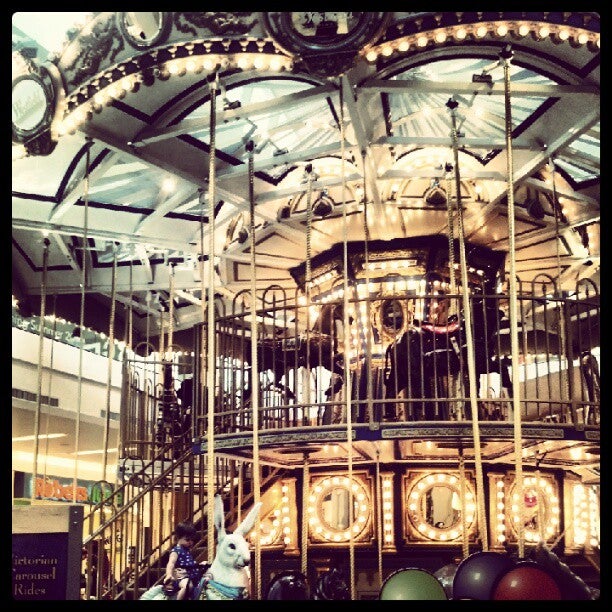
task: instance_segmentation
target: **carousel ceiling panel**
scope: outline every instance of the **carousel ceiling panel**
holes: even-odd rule
[[[306,456],[311,465],[336,465],[339,461],[343,463],[347,461],[348,454],[345,443],[331,442],[327,444],[301,444],[281,445],[271,448],[259,448],[260,461],[271,464],[282,465],[286,467],[301,466]],[[357,463],[365,461],[371,461],[375,454],[375,446],[370,443],[362,443],[353,445],[352,459]]]
[[[496,214],[492,214],[477,216],[473,221],[473,226],[476,230],[469,233],[469,239],[479,244],[484,244],[496,249],[507,249],[508,231],[508,220],[506,212],[496,211]],[[515,219],[515,238],[517,241],[527,239],[538,230],[542,227],[538,222]]]
[[[65,136],[50,155],[37,157],[37,163],[33,165],[31,159],[24,158],[13,161],[12,172],[12,180],[13,200],[18,199],[21,194],[26,200],[39,200],[43,198],[57,198],[61,192],[63,182],[71,173],[72,165],[85,144],[85,140],[81,134],[69,136]]]
[[[599,178],[600,174],[599,23],[595,14],[549,13],[522,24],[516,14],[472,27],[476,13],[441,13],[445,32],[411,13],[394,13],[382,38],[338,75],[327,77],[275,47],[255,13],[239,14],[225,33],[214,32],[214,22],[189,13],[172,13],[157,37],[140,44],[119,26],[122,13],[96,13],[92,22],[71,32],[67,46],[49,60],[55,83],[67,106],[52,119],[54,146],[46,150],[27,138],[13,144],[13,237],[15,264],[30,295],[38,295],[41,286],[40,231],[53,232],[50,255],[55,288],[78,294],[80,269],[70,250],[84,234],[84,201],[88,201],[87,234],[104,248],[100,258],[110,257],[109,244],[118,243],[134,250],[118,248],[119,262],[137,265],[158,289],[168,276],[161,268],[207,251],[211,195],[215,200],[215,249],[221,254],[236,214],[249,211],[249,147],[253,143],[253,197],[256,210],[258,282],[291,282],[287,270],[305,260],[307,191],[312,188],[312,202],[330,197],[332,210],[312,217],[310,243],[312,257],[338,243],[448,234],[446,201],[422,203],[434,179],[454,190],[451,102],[457,103],[458,160],[466,236],[471,242],[503,250],[508,249],[505,73],[499,54],[509,44],[514,54],[509,64],[516,230],[521,269],[531,276],[539,266],[575,283],[574,274],[591,278],[599,273]],[[250,253],[232,242],[218,282],[238,287],[250,281]],[[211,137],[210,90],[217,91],[214,140],[216,154],[214,186],[209,182]],[[39,22],[40,37],[51,32],[44,13],[30,13],[28,32]],[[551,203],[556,194],[564,214],[557,224]],[[556,252],[556,236],[560,234],[560,265],[546,266]],[[24,29],[15,29],[14,48],[25,47]],[[101,286],[108,287],[110,269],[99,267],[96,272],[106,277]],[[544,37],[539,22],[545,22],[551,32]],[[544,213],[528,203],[539,198]],[[194,282],[181,275],[184,290]],[[20,148],[34,152],[20,158]],[[556,172],[545,171],[553,159]]]
[[[442,442],[438,441],[426,441],[398,440],[399,459],[406,460],[454,460],[459,461],[459,452],[457,442],[455,441]],[[481,445],[482,456],[485,461],[496,455],[505,443],[497,442],[486,442]],[[474,447],[465,446],[463,448],[465,457],[474,457]]]
[[[13,262],[18,265],[27,267],[33,271],[42,269],[43,265],[45,247],[45,243],[48,243],[48,264],[49,268],[55,268],[65,266],[69,266],[68,262],[68,258],[71,254],[73,246],[69,246],[63,236],[57,236],[52,239],[44,237],[40,232],[33,232],[25,230],[16,230],[13,234]]]
[[[296,242],[289,240],[285,237],[273,231],[273,232],[262,238],[256,245],[256,255],[282,255],[287,258],[301,259],[301,253],[305,253],[305,236],[301,244],[296,244]]]
[[[290,279],[290,276],[284,267],[288,262],[279,262],[279,268],[274,268],[258,265],[256,278],[260,284],[266,282],[268,283],[284,281],[285,286]],[[250,264],[234,263],[234,271],[233,278],[229,283],[235,286],[235,282],[249,282],[253,276]],[[296,263],[300,259],[295,259],[290,263]]]
[[[249,139],[253,141],[255,163],[276,156],[284,155],[315,146],[323,146],[339,140],[328,99],[330,88],[315,89],[312,84],[283,77],[272,79],[262,79],[242,85],[229,86],[221,92],[223,108],[228,110],[241,109],[234,114],[233,120],[228,120],[215,131],[215,145],[222,152],[245,162],[247,155],[245,146]],[[210,101],[204,103],[184,119],[185,124],[204,124],[202,128],[188,131],[189,135],[207,144],[211,142],[209,122],[210,112]]]
[[[448,226],[448,213],[444,210],[436,210],[422,206],[417,205],[409,208],[404,205],[400,205],[397,211],[389,208],[387,214],[390,224],[397,223],[403,229],[405,237],[416,236],[431,232],[431,233],[442,232],[446,230]]]
[[[563,240],[557,240],[553,238],[545,241],[539,241],[534,244],[528,246],[524,246],[517,249],[517,260],[519,259],[524,263],[531,261],[535,263],[537,261],[554,257],[556,258],[558,254],[562,256],[569,256],[574,254],[570,248],[567,241]]]
[[[448,102],[451,96],[458,105],[457,116],[457,126],[462,138],[474,141],[480,140],[497,141],[502,148],[505,134],[505,108],[503,96],[479,95],[452,84],[471,83],[474,75],[489,74],[492,84],[503,82],[503,71],[501,67],[492,65],[488,59],[468,59],[437,60],[396,74],[390,80],[406,82],[405,92],[388,94],[393,135],[399,138],[445,139],[449,141],[452,127]],[[519,97],[512,109],[514,125],[519,126],[536,112],[546,99],[544,95]],[[510,77],[513,83],[547,85],[554,84],[551,80],[516,66],[510,68]],[[468,149],[478,149],[477,157],[482,158],[494,152],[496,148],[468,145]],[[433,85],[440,91],[429,92]]]

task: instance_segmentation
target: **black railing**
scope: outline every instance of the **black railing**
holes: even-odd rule
[[[257,362],[252,364],[251,339],[251,313],[236,299],[233,312],[216,321],[216,346],[215,433],[249,431],[252,427],[252,369],[256,366],[260,430],[344,422],[346,418],[346,394],[350,393],[351,418],[356,422],[413,421],[449,421],[470,419],[474,404],[481,420],[512,420],[515,392],[520,402],[521,417],[524,421],[569,423],[578,426],[599,424],[599,295],[594,284],[582,282],[571,296],[551,297],[546,281],[540,281],[518,296],[517,351],[513,356],[511,325],[507,316],[509,299],[505,294],[471,296],[469,329],[460,295],[420,294],[400,294],[380,299],[349,299],[349,354],[345,349],[342,311],[345,303],[338,299],[314,305],[319,315],[313,316],[313,305],[297,306],[278,300],[257,312]],[[194,433],[201,438],[207,423],[204,400]],[[512,371],[515,359],[518,372],[517,389]],[[476,397],[469,393],[473,377]]]

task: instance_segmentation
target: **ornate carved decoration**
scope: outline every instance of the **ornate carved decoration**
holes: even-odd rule
[[[391,17],[391,13],[373,12],[267,12],[261,14],[262,24],[269,35],[284,52],[302,61],[310,72],[327,77],[339,75],[349,67],[362,49],[375,42],[384,31]]]
[[[63,71],[68,87],[80,84],[85,80],[92,77],[98,73],[103,60],[107,59],[111,65],[117,56],[125,47],[124,42],[113,14],[99,19],[93,23],[91,33],[83,35],[73,43],[79,45],[79,52],[74,52],[72,62],[65,65]]]
[[[226,35],[247,34],[252,30],[258,21],[256,17],[257,13],[247,12],[185,12],[174,14],[174,23],[177,29],[182,32],[197,35],[196,28],[203,29],[207,29],[215,35]]]

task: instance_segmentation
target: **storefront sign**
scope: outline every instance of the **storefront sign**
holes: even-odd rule
[[[116,486],[106,481],[91,481],[77,480],[76,499],[73,500],[74,490],[72,479],[51,476],[46,478],[36,477],[34,494],[36,500],[42,500],[96,504],[108,499],[107,505],[113,504],[119,508],[123,502],[123,496],[119,493],[110,500]],[[31,498],[31,474],[25,474],[24,479],[25,483],[23,491],[19,490],[14,493],[17,498]]]
[[[58,479],[45,479],[38,477],[36,478],[35,495],[36,499],[53,499],[59,501],[73,501],[73,487],[72,482],[66,482],[62,484]],[[76,502],[80,503],[89,501],[87,488],[83,486],[76,486]]]

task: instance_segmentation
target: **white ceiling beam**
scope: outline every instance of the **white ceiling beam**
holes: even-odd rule
[[[149,282],[152,283],[153,281],[153,273],[152,271],[149,257],[145,247],[143,244],[134,244],[135,252],[139,258],[145,270],[145,272]]]
[[[564,129],[562,125],[558,126],[559,135],[552,135],[551,141],[544,143],[541,152],[534,156],[521,167],[513,169],[513,181],[515,186],[544,165],[559,151],[578,138],[595,124],[600,121],[600,114],[599,99],[590,98],[589,105],[585,107],[594,109],[590,112],[585,112],[583,115],[576,118],[571,129]],[[562,107],[556,108],[551,111],[559,117],[566,109]]]
[[[315,147],[307,148],[307,149],[290,153],[259,159],[255,159],[254,166],[255,171],[262,171],[279,166],[311,161],[321,157],[337,154],[341,151],[341,146],[340,141]],[[240,177],[244,176],[248,174],[248,165],[245,160],[244,164],[224,169],[217,172],[216,177],[220,179]],[[353,152],[357,147],[346,141],[345,140],[345,153]]]
[[[233,120],[246,119],[251,115],[263,113],[268,114],[273,114],[281,112],[286,108],[293,108],[295,104],[303,103],[307,100],[326,97],[337,89],[331,83],[301,92],[289,94],[273,99],[242,106],[236,109],[216,112],[216,124],[226,123]],[[210,116],[193,119],[185,119],[178,124],[169,127],[161,128],[146,127],[131,143],[134,147],[141,147],[183,134],[210,128]]]
[[[141,235],[145,228],[155,220],[165,216],[169,212],[193,199],[193,186],[189,185],[183,185],[174,193],[168,197],[160,191],[160,199],[153,212],[143,216],[143,217],[134,229],[134,233]]]
[[[49,235],[54,241],[58,248],[65,256],[69,264],[74,271],[79,273],[78,277],[80,283],[80,277],[81,269],[74,257],[72,251],[68,247],[61,236],[57,233],[53,233]]]
[[[366,91],[375,90],[380,92],[395,93],[401,92],[408,93],[478,94],[493,95],[505,95],[505,87],[503,83],[486,84],[488,83],[443,82],[407,80],[391,80],[373,79],[357,87],[356,89]],[[569,97],[600,95],[600,88],[592,85],[558,85],[511,83],[511,96],[544,97]]]
[[[117,160],[117,154],[111,151],[106,156],[96,167],[89,172],[89,176],[85,176],[76,184],[72,190],[64,193],[61,201],[54,206],[48,218],[51,223],[57,223],[66,213],[79,199],[84,198],[89,187],[98,178],[106,174],[106,173]]]
[[[151,314],[156,316],[160,316],[160,310],[154,309],[150,307],[145,303],[143,303],[133,298],[130,298],[119,293],[115,293],[115,300],[125,305],[139,310],[145,313]],[[104,292],[101,292],[100,294],[110,299],[111,299],[112,294]]]
[[[353,130],[361,155],[363,155],[365,182],[364,186],[367,190],[367,195],[372,199],[373,205],[373,214],[375,218],[382,218],[383,209],[377,181],[377,166],[373,158],[370,146],[371,142],[355,99],[355,93],[346,75],[341,76],[341,85],[343,89],[343,100],[348,112]]]
[[[400,146],[398,145],[421,147],[427,146],[438,147],[452,147],[452,137],[412,137],[393,136],[378,139],[372,146]],[[476,138],[470,138],[462,137],[458,140],[460,148],[481,149],[488,151],[495,149],[506,149],[506,139]],[[532,143],[519,139],[515,139],[512,144],[513,148],[520,149],[532,150],[536,151],[541,149],[536,143]]]
[[[431,178],[445,178],[446,174],[444,168],[439,168],[430,167],[417,170],[405,170],[397,169],[389,170],[379,177],[379,180],[408,179]],[[477,171],[471,169],[466,171],[461,171],[461,180],[472,180],[476,179],[483,180],[490,180],[505,181],[507,177],[499,172]]]
[[[88,237],[97,239],[117,242],[125,244],[136,244],[148,245],[153,244],[157,247],[164,249],[173,250],[189,254],[197,254],[198,252],[196,245],[191,245],[179,238],[174,239],[163,236],[139,236],[132,233],[118,232],[107,230],[88,228]],[[14,217],[12,220],[12,227],[16,229],[22,229],[37,232],[41,232],[46,231],[50,233],[57,233],[62,235],[75,236],[83,236],[83,228],[79,226],[72,226],[61,224],[57,224]]]
[[[262,203],[266,202],[291,198],[299,194],[306,193],[309,188],[306,182],[286,188],[270,190],[266,192],[258,194],[257,199],[257,203]],[[342,177],[332,177],[323,179],[319,178],[311,183],[311,190],[320,190],[329,187],[342,185],[343,182]],[[362,181],[364,176],[359,172],[355,172],[346,176],[344,182],[351,182]]]
[[[111,134],[94,126],[91,123],[86,125],[86,133],[92,138],[112,150],[133,159],[138,160],[149,167],[167,172],[176,175],[199,188],[206,188],[206,175],[197,176],[185,171],[178,167],[169,163],[163,158],[152,156],[146,152],[146,149],[139,149],[133,146]]]
[[[541,191],[549,193],[555,192],[557,196],[566,197],[583,205],[591,205],[599,209],[599,204],[596,199],[576,191],[565,189],[564,187],[556,185],[553,191],[553,185],[538,179],[528,177],[523,182],[524,185],[532,186]]]

